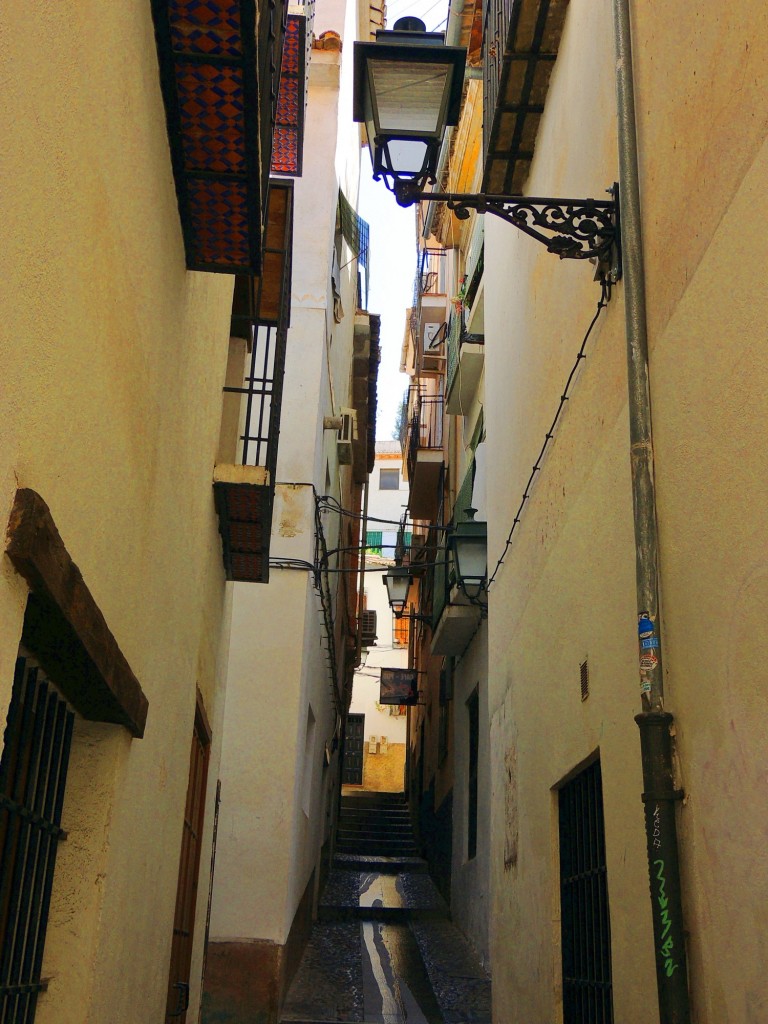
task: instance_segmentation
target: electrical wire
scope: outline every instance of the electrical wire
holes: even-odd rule
[[[492,586],[503,563],[511,544],[514,533],[520,522],[523,509],[530,496],[530,492],[536,473],[540,470],[543,457],[553,437],[564,406],[569,399],[569,390],[581,361],[586,359],[585,348],[602,310],[607,306],[611,296],[610,283],[605,279],[601,279],[601,295],[595,312],[584,337],[566,382],[553,420],[545,438],[525,487],[524,492],[507,537],[501,554],[488,581],[487,590]]]
[[[319,596],[327,643],[326,654],[330,672],[330,685],[333,703],[338,717],[343,718],[343,707],[338,678],[338,666],[335,641],[335,630],[333,612],[333,601],[328,578],[328,557],[318,497],[315,494],[316,556],[317,565],[313,567],[315,589]]]
[[[344,508],[337,499],[330,495],[318,496],[318,500],[323,508],[359,521],[363,518],[360,514]],[[410,523],[406,519],[395,520],[371,516],[369,515],[366,521],[391,525],[399,528],[415,524],[411,519]],[[419,530],[444,530],[444,526],[421,524]]]

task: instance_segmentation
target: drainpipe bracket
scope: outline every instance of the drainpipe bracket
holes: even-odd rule
[[[680,801],[684,799],[686,792],[682,789],[676,789],[661,793],[656,793],[642,792],[641,799],[643,803],[652,803],[660,801]]]

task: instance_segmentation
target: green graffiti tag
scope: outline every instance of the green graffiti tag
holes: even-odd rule
[[[657,901],[660,909],[661,941],[659,952],[664,962],[666,976],[670,978],[679,967],[671,954],[674,947],[673,939],[669,934],[672,924],[668,909],[669,900],[666,894],[665,863],[662,859],[653,860],[653,865],[657,869],[656,878],[659,884],[658,889]]]

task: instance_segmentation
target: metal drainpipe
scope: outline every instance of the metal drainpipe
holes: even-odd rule
[[[640,732],[647,845],[660,1022],[664,1024],[690,1024],[690,1014],[675,804],[682,794],[675,789],[672,756],[672,714],[664,708],[661,622],[659,616],[659,573],[644,273],[642,246],[637,141],[631,47],[630,0],[613,0],[615,39],[622,254],[627,346],[631,461],[636,559],[636,575],[642,712],[636,717]]]
[[[368,505],[370,476],[366,475],[364,483],[364,491],[361,530],[360,561],[360,570],[358,600],[358,610],[356,656],[356,666],[360,665],[362,642],[361,625],[364,606],[364,594],[365,564],[367,553],[367,535]]]

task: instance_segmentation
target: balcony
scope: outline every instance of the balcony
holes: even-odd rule
[[[463,312],[453,312],[449,325],[447,345],[448,355],[446,409],[449,414],[467,416],[473,408],[484,366],[484,339],[482,335],[470,335],[465,332]]]
[[[218,456],[214,469],[213,484],[227,580],[268,583],[270,539],[286,346],[290,307],[291,254],[293,225],[293,182],[275,179],[270,185],[264,255],[264,274],[258,277],[243,275],[236,276]]]
[[[484,172],[481,190],[488,193],[521,194],[529,173],[538,129],[563,29],[568,0],[488,0],[485,12],[485,24],[483,81],[486,116],[484,120]]]
[[[375,456],[375,427],[377,400],[377,382],[380,357],[380,316],[366,312],[358,312],[355,317],[353,343],[352,374],[352,401],[356,416],[356,430],[352,442],[352,456],[353,478],[356,483],[362,484],[369,473],[373,472]]]
[[[443,469],[444,403],[443,395],[427,396],[412,388],[412,397],[409,403],[410,415],[407,428],[405,448],[410,489],[409,506],[412,518],[430,520],[436,514],[439,502],[439,493]]]
[[[285,25],[286,0],[235,0],[151,0],[162,89],[187,269],[250,275],[262,273],[263,229],[266,221],[267,195]]]
[[[417,270],[414,285],[413,307],[408,312],[408,323],[407,328],[413,348],[413,359],[400,369],[419,377],[441,377],[445,371],[445,340],[447,297],[446,292],[446,251],[441,249],[422,249],[419,254]]]
[[[481,617],[481,610],[478,605],[472,604],[457,584],[454,564],[444,544],[437,552],[433,573],[432,596],[432,630],[431,651],[433,655],[458,656],[462,654],[478,627]],[[454,525],[466,521],[466,509],[471,507],[474,477],[474,467],[471,463],[455,501],[453,519]]]
[[[464,305],[466,311],[465,322],[467,333],[475,335],[484,335],[484,286],[483,282],[484,264],[484,233],[485,217],[476,215],[474,221],[466,254],[465,268]]]

